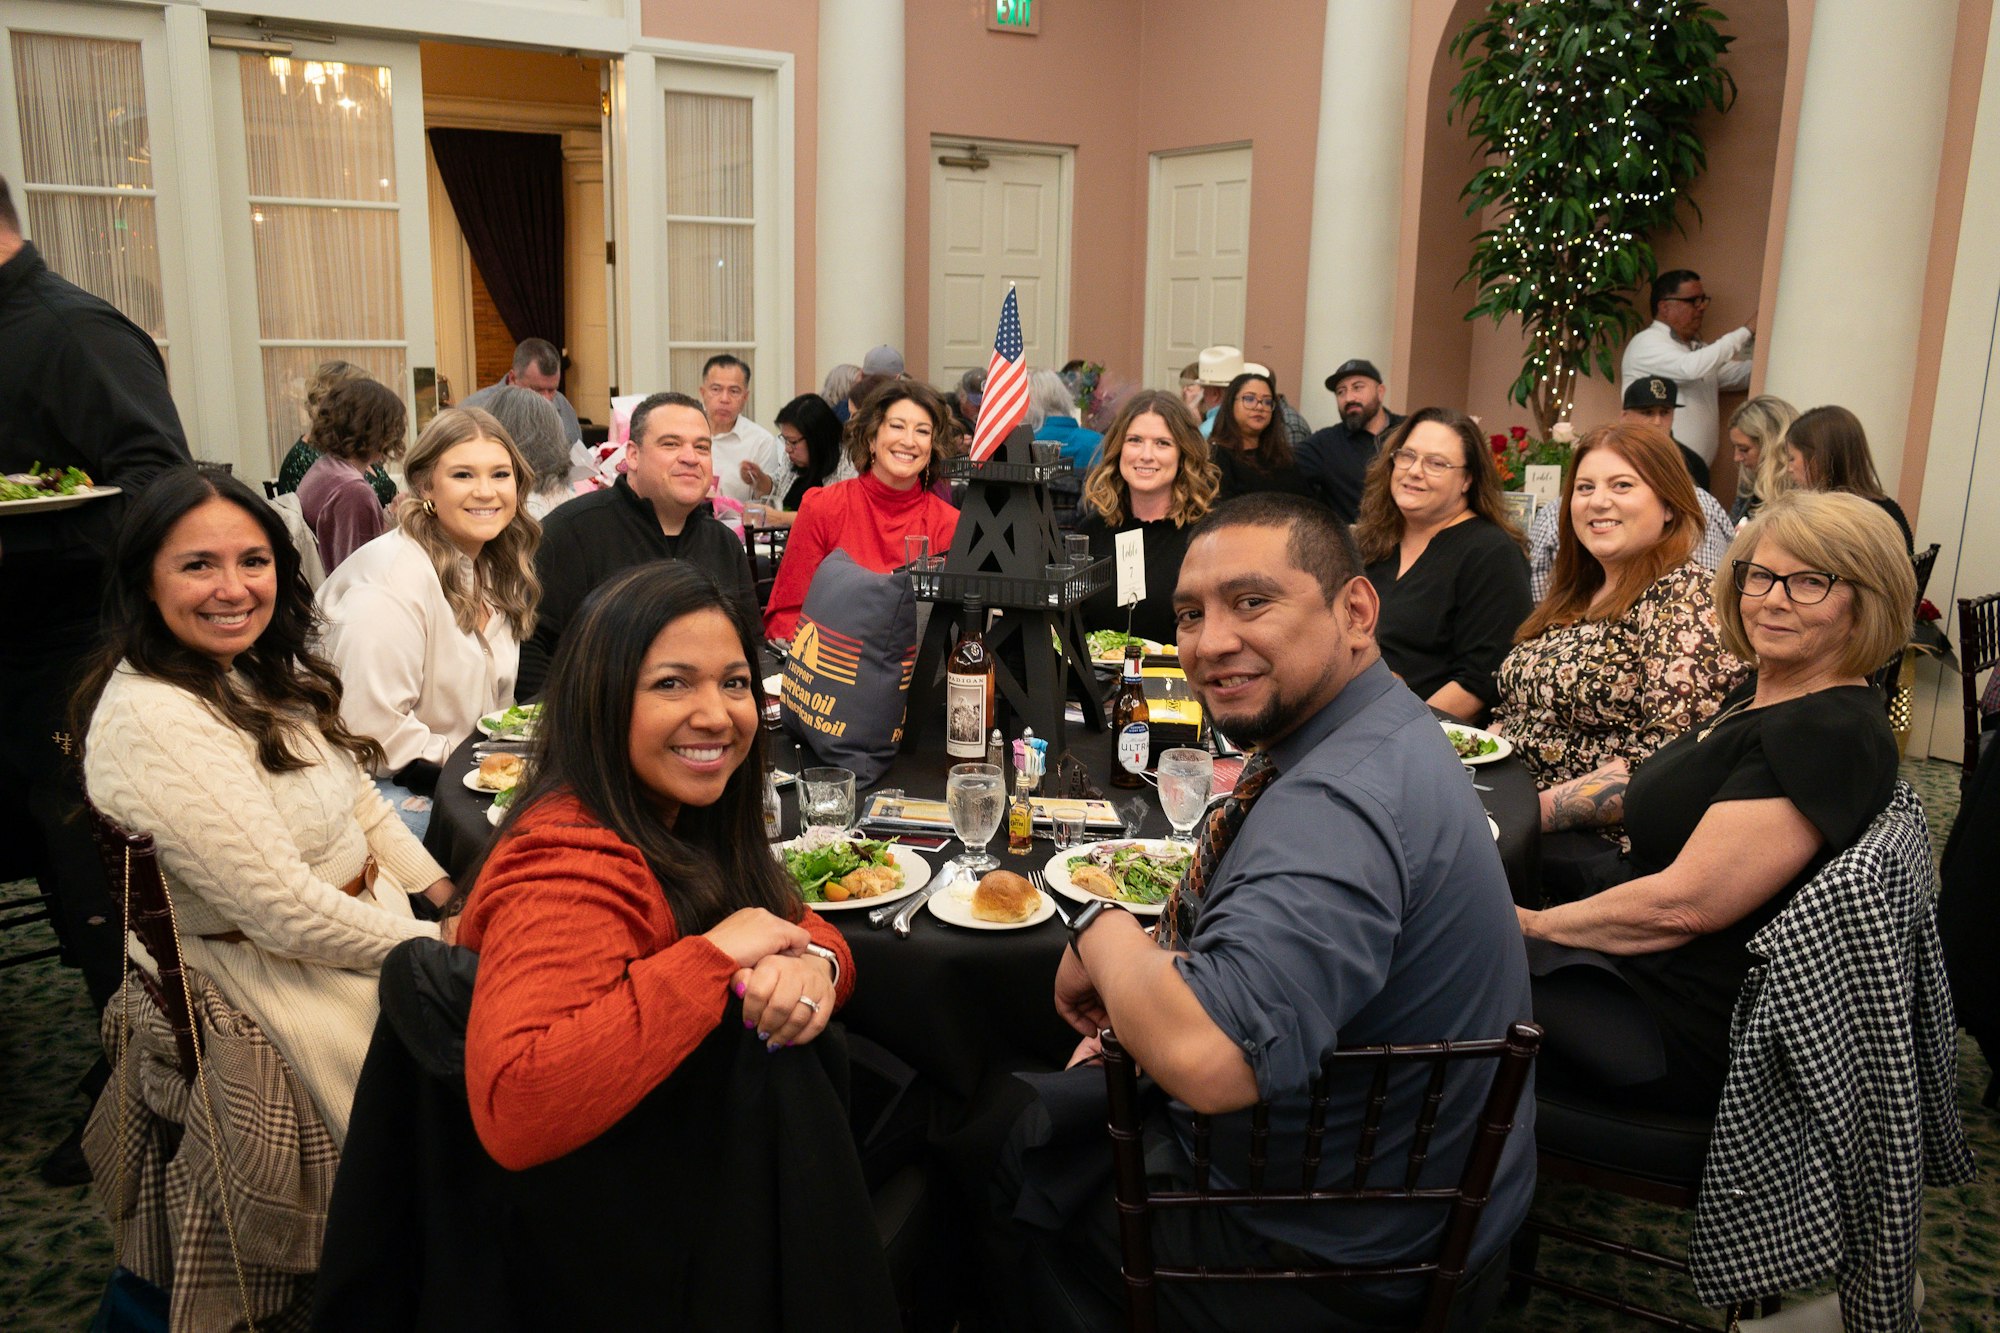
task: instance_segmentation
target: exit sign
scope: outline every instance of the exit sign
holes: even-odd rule
[[[1035,34],[1039,32],[1040,7],[1036,0],[991,0],[987,13],[987,27],[991,30],[1016,33]]]

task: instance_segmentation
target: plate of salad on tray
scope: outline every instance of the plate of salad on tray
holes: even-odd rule
[[[77,468],[44,467],[37,461],[29,472],[0,475],[0,513],[61,510],[84,504],[92,500],[120,493],[120,487],[96,485],[85,472]]]
[[[903,898],[922,888],[931,878],[931,867],[919,854],[898,844],[860,837],[838,830],[816,828],[788,842],[774,844],[773,851],[784,864],[804,902],[821,912],[873,908]]]

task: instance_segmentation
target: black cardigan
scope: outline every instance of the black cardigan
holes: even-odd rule
[[[704,505],[696,507],[677,537],[663,533],[650,502],[631,491],[627,478],[621,475],[613,487],[568,501],[549,514],[535,567],[542,586],[536,629],[521,648],[516,698],[526,700],[540,695],[560,640],[591,592],[617,574],[633,566],[661,559],[683,559],[706,571],[741,605],[752,624],[761,622],[751,568],[742,541]]]
[[[502,1333],[512,1330],[673,1328],[868,1331],[901,1324],[844,1106],[846,1053],[837,1025],[807,1047],[771,1054],[744,1029],[733,998],[714,1032],[641,1104],[600,1138],[553,1162],[518,1172],[505,1171],[484,1152],[471,1123],[463,1069],[463,1038],[478,958],[434,940],[412,940],[392,951],[383,965],[381,1015],[363,1067],[331,1202],[313,1312],[314,1329]]]

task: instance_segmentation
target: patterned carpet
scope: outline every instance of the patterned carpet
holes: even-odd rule
[[[92,1013],[77,975],[45,962],[0,971],[0,1327],[16,1333],[68,1332],[86,1327],[112,1262],[109,1236],[87,1188],[51,1189],[34,1173],[37,1162],[67,1131],[83,1105],[73,1086],[94,1058]],[[1921,1268],[1930,1293],[1923,1325],[1928,1329],[2000,1329],[2000,1116],[1976,1104],[1988,1072],[1969,1041],[1961,1044],[1961,1109],[1980,1167],[1974,1182],[1952,1190],[1933,1190],[1927,1201]],[[1536,1212],[1653,1249],[1684,1253],[1691,1219],[1666,1210],[1573,1188],[1544,1186],[1537,1198]],[[1543,1270],[1587,1285],[1608,1285],[1629,1297],[1699,1319],[1706,1317],[1683,1282],[1544,1242]],[[1522,1307],[1502,1309],[1494,1330],[1620,1330],[1635,1326],[1620,1316],[1569,1305],[1539,1291]],[[1902,770],[1922,795],[1939,849],[1957,807],[1957,768],[1939,762],[1911,761]],[[11,953],[31,946],[21,931],[0,946]],[[27,892],[27,885],[0,886],[0,901]]]

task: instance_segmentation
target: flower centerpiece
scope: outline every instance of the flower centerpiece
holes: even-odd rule
[[[1531,435],[1526,427],[1519,425],[1511,426],[1506,434],[1495,433],[1488,436],[1504,490],[1517,491],[1524,488],[1527,478],[1527,468],[1532,465],[1550,465],[1562,469],[1566,468],[1573,453],[1576,435],[1570,421],[1558,420],[1551,428],[1547,437],[1538,438]]]

